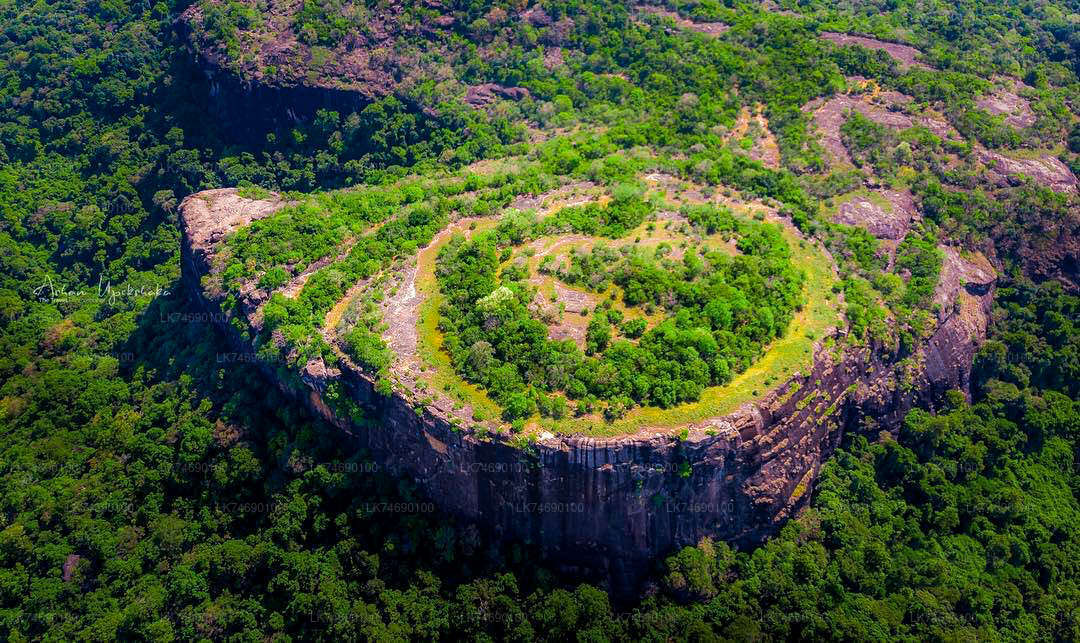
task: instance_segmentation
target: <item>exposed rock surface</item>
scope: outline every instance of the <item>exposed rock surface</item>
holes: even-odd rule
[[[862,226],[876,238],[897,241],[902,239],[910,229],[912,220],[918,215],[910,192],[905,189],[901,191],[891,190],[883,190],[876,192],[877,200],[866,197],[857,197],[841,203],[833,220],[841,224]],[[884,206],[877,201],[883,198],[888,205]]]
[[[304,3],[296,0],[278,0],[267,5],[256,0],[233,0],[237,4],[257,13],[258,18],[237,22],[232,33],[222,34],[215,31],[223,27],[209,22],[208,11],[212,2],[199,1],[191,3],[176,23],[193,50],[207,66],[223,71],[227,70],[253,84],[279,87],[306,86],[355,92],[369,99],[385,96],[408,75],[416,57],[404,51],[411,37],[420,37],[436,46],[441,35],[449,32],[455,21],[453,14],[444,13],[435,20],[418,21],[410,19],[401,3],[343,2],[338,17],[346,23],[360,28],[343,29],[341,34],[332,36],[305,33],[303,13]],[[227,43],[231,38],[238,45],[230,49]],[[439,3],[432,3],[432,9],[443,10]],[[233,53],[237,50],[245,53],[239,56]]]
[[[62,566],[62,580],[65,582],[69,582],[73,580],[74,576],[82,557],[77,554],[69,554],[66,558]]]
[[[979,159],[987,166],[987,177],[991,183],[1001,187],[1020,183],[1023,177],[1028,177],[1040,184],[1059,192],[1076,193],[1080,183],[1067,166],[1054,156],[1046,155],[1040,158],[1018,159],[1011,158],[994,151],[982,148],[978,150]]]
[[[897,43],[883,41],[863,36],[824,31],[819,34],[822,38],[843,46],[858,45],[869,49],[886,51],[902,68],[914,66],[929,69],[928,66],[915,60],[921,53],[917,48]]]
[[[642,6],[641,11],[670,19],[679,27],[685,29],[712,36],[717,36],[721,35],[730,29],[730,26],[719,22],[699,22],[687,19],[681,16],[677,13],[658,6]]]
[[[812,110],[814,123],[820,134],[820,142],[836,161],[845,164],[851,164],[851,158],[842,140],[840,129],[848,117],[849,112],[854,111],[879,124],[898,129],[910,128],[914,123],[910,117],[895,108],[900,105],[911,100],[911,98],[897,92],[882,92],[872,99],[867,95],[839,95],[825,101],[816,101],[807,105],[805,109]]]
[[[389,95],[419,69],[413,54],[401,53],[399,45],[412,36],[434,37],[449,26],[444,24],[410,25],[400,20],[400,6],[389,4],[369,10],[352,3],[342,8],[343,16],[359,20],[362,11],[366,29],[352,31],[339,42],[329,47],[316,45],[300,33],[297,16],[305,3],[289,0],[259,7],[255,0],[240,0],[260,17],[231,35],[237,42],[233,49],[247,53],[237,57],[207,23],[205,2],[193,2],[177,20],[176,26],[209,83],[209,106],[214,117],[226,124],[225,130],[239,139],[261,140],[266,130],[308,119],[320,109],[330,109],[346,114],[360,110],[375,99]]]
[[[985,96],[976,101],[976,106],[993,115],[1005,115],[1004,122],[1012,127],[1020,129],[1034,125],[1036,117],[1027,100],[1017,95],[1018,91],[1031,88],[1013,79],[999,79],[999,85],[991,95]]]
[[[475,107],[485,105],[500,97],[516,100],[529,96],[524,88],[504,87],[490,83],[467,87],[445,62],[461,54],[461,38],[476,46],[475,56],[487,61],[498,59],[499,49],[489,35],[459,22],[467,13],[453,3],[425,0],[422,15],[403,3],[345,0],[333,7],[334,26],[317,28],[308,11],[314,5],[297,0],[230,0],[231,10],[244,14],[245,18],[222,21],[218,0],[194,0],[176,21],[175,27],[209,86],[208,107],[213,117],[225,125],[221,130],[239,140],[262,142],[267,131],[312,119],[321,108],[347,116],[379,99],[393,95],[414,111],[438,120],[437,104],[442,98],[466,94],[466,102]],[[570,17],[553,20],[541,7],[522,4],[516,14],[494,6],[484,16],[493,33],[514,21],[526,21],[538,29],[538,41],[547,46],[546,64],[553,68],[563,64],[564,46],[575,26]],[[440,87],[436,98],[418,96],[415,88],[433,79]]]
[[[201,276],[220,272],[221,265],[214,266],[218,244],[233,232],[271,214],[287,203],[276,195],[272,194],[263,199],[250,199],[241,197],[235,189],[224,188],[204,191],[186,198],[181,204],[183,215],[180,222],[185,248],[189,253],[193,269]],[[215,287],[213,295],[221,294]]]
[[[454,427],[442,410],[432,407],[417,409],[401,395],[377,396],[371,378],[344,362],[337,369],[311,363],[299,375],[302,386],[285,382],[266,365],[267,374],[343,432],[343,438],[369,450],[383,465],[413,477],[442,509],[503,537],[534,543],[560,568],[609,579],[615,593],[631,591],[647,571],[653,558],[708,536],[740,543],[759,542],[808,502],[820,465],[841,440],[843,430],[868,414],[882,427],[894,427],[915,403],[934,404],[946,390],[968,387],[970,359],[984,335],[994,276],[990,265],[955,255],[950,257],[939,293],[942,311],[938,328],[915,356],[900,363],[884,362],[872,348],[830,348],[821,342],[812,368],[731,414],[686,427],[684,432],[668,427],[615,438],[595,438],[545,435],[525,449],[500,435],[484,437]],[[183,277],[197,298],[241,351],[251,352],[220,308],[226,294],[207,286],[222,263],[215,260],[217,245],[228,231],[273,211],[281,201],[244,201],[232,190],[217,190],[190,196],[180,205]],[[361,428],[336,415],[322,398],[328,384],[336,379],[381,422]]]
[[[879,240],[879,254],[888,258],[887,269],[891,270],[894,264],[897,248],[911,228],[912,224],[919,216],[912,194],[907,188],[898,190],[884,189],[876,190],[868,196],[857,195],[841,203],[832,218],[834,222],[863,227],[873,236]]]
[[[468,87],[464,100],[469,105],[476,108],[488,105],[500,98],[504,98],[512,100],[519,100],[531,97],[528,89],[521,87],[507,87],[493,83],[487,83]]]

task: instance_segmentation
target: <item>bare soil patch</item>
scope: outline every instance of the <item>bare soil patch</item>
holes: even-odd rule
[[[418,337],[417,324],[419,306],[422,300],[418,295],[416,284],[417,265],[411,264],[404,272],[395,294],[386,299],[383,308],[383,320],[387,327],[384,337],[388,347],[397,358],[396,362],[411,370],[417,365],[416,350]]]
[[[656,190],[662,192],[666,198],[680,204],[699,204],[708,202],[710,199],[703,194],[700,187],[678,177],[664,172],[653,172],[642,177],[652,190]],[[658,213],[658,218],[681,221],[686,219],[676,212],[668,212],[666,213]]]
[[[555,280],[554,287],[558,303],[564,304],[566,312],[572,313],[580,315],[584,311],[593,309],[599,302],[599,297],[594,294],[567,286]]]
[[[583,290],[570,287],[551,277],[542,277],[535,282],[540,286],[534,299],[532,305],[548,325],[548,337],[558,341],[569,340],[573,341],[584,351],[588,316],[582,315],[582,311],[589,311],[595,308],[601,298],[597,295]],[[551,301],[550,293],[555,294],[555,301]]]
[[[594,238],[584,235],[576,234],[574,235],[566,235],[554,238],[550,237],[538,239],[532,242],[526,247],[530,248],[535,252],[532,263],[537,264],[540,260],[549,255],[558,255],[561,250],[569,246],[576,247],[581,245],[585,242],[590,242],[586,245],[591,246],[591,240]]]
[[[749,134],[753,139],[752,145],[748,152],[750,157],[773,169],[778,169],[780,165],[780,151],[774,135],[769,128],[768,121],[763,112],[763,106],[757,105],[753,114],[748,107],[744,107],[740,112],[729,139],[736,142]]]
[[[662,172],[652,172],[641,177],[651,187],[650,191],[657,191],[667,195],[672,195],[680,192],[690,184],[688,182],[670,174]],[[676,213],[658,213],[658,218],[682,218]]]
[[[575,205],[580,205],[596,200],[599,195],[599,186],[591,181],[576,181],[538,195],[521,195],[509,204],[508,208],[522,210],[536,210],[543,214],[547,214],[559,208]]]

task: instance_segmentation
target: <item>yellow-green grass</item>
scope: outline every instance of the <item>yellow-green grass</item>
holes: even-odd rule
[[[831,289],[836,280],[830,259],[816,244],[802,239],[785,223],[784,236],[792,248],[793,262],[804,270],[807,278],[804,290],[806,305],[794,318],[784,336],[772,343],[761,358],[727,384],[706,389],[699,401],[665,409],[653,407],[637,407],[622,418],[609,423],[599,418],[571,418],[560,420],[541,419],[538,425],[544,430],[562,434],[581,434],[598,437],[628,434],[648,429],[661,431],[679,429],[688,425],[731,413],[744,403],[754,400],[800,371],[805,372],[812,366],[815,342],[841,323],[838,302]]]
[[[500,217],[496,215],[482,219],[465,219],[453,224],[434,242],[418,253],[415,281],[417,294],[423,299],[418,311],[417,328],[417,355],[424,370],[423,378],[428,390],[435,394],[448,396],[457,402],[471,406],[474,419],[490,427],[500,426],[502,409],[483,389],[462,379],[455,371],[448,355],[443,349],[443,335],[438,327],[439,313],[443,298],[435,277],[435,265],[438,252],[457,234],[471,235],[496,227]],[[549,212],[558,207],[558,199],[555,204],[548,204],[545,210]],[[601,199],[605,198],[600,189],[595,189]]]
[[[617,249],[626,245],[633,245],[643,248],[655,248],[666,242],[674,249],[678,248],[685,242],[690,246],[703,246],[711,250],[722,252],[732,255],[739,254],[734,244],[727,243],[724,233],[718,233],[700,238],[685,235],[678,231],[683,222],[666,220],[650,220],[640,225],[618,239],[575,235],[566,235],[547,237],[541,240],[538,247],[534,245],[537,252],[529,257],[529,270],[535,275],[542,258],[541,254],[557,259],[564,258],[576,250],[590,251],[596,244],[605,244],[612,248]],[[557,245],[558,249],[554,253],[550,250]]]
[[[805,372],[812,365],[815,342],[841,323],[837,297],[831,291],[836,279],[830,257],[814,242],[801,238],[788,222],[770,217],[774,222],[781,222],[784,236],[792,250],[792,261],[806,272],[805,304],[792,321],[785,335],[771,344],[761,358],[726,385],[707,388],[699,401],[667,409],[638,406],[621,419],[609,422],[597,416],[558,420],[536,417],[526,425],[526,432],[549,431],[553,433],[605,437],[629,434],[644,430],[675,431],[688,425],[731,413],[744,403],[757,399],[798,372]],[[423,376],[432,391],[469,405],[484,418],[488,426],[498,425],[502,409],[482,389],[463,380],[455,371],[447,354],[442,350],[443,336],[438,329],[439,311],[442,299],[435,277],[435,260],[440,249],[457,233],[472,234],[495,227],[498,216],[482,220],[464,221],[453,225],[451,233],[445,234],[419,254],[416,281],[417,294],[422,297],[418,322],[418,356],[427,370]],[[675,243],[685,238],[664,229],[663,222],[657,222],[653,232],[648,231],[645,224],[618,241],[602,240],[616,246],[639,237],[656,243],[661,239]],[[559,255],[573,248],[586,248],[600,240],[589,237],[573,241],[560,248]],[[701,240],[712,248],[733,250],[718,237]],[[560,239],[556,237],[544,241],[542,248],[548,248]],[[533,275],[539,262],[534,256],[529,262]],[[753,210],[736,207],[746,216]],[[634,317],[640,312],[626,310]]]
[[[448,393],[452,399],[472,406],[474,417],[480,416],[498,423],[502,410],[481,388],[464,381],[455,371],[448,355],[442,348],[443,336],[438,327],[439,311],[443,298],[435,277],[435,260],[440,250],[458,233],[471,234],[469,228],[475,223],[473,232],[491,229],[498,221],[495,217],[478,221],[460,222],[450,227],[451,233],[445,235],[419,253],[417,259],[416,290],[422,301],[418,313],[417,353],[421,363],[427,370],[423,375],[430,388],[438,394]]]

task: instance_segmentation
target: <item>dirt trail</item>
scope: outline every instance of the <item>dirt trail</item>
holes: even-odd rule
[[[552,254],[558,254],[558,251],[570,244],[576,247],[582,242],[595,239],[586,235],[576,234],[571,235],[566,235],[555,238],[554,243],[550,243],[551,237],[536,240],[530,243],[528,247],[532,248],[536,251],[533,257],[534,261],[531,263],[536,264],[545,257]]]
[[[295,276],[286,284],[274,292],[279,292],[287,298],[294,298],[299,294],[310,277],[320,269],[329,265],[339,263],[345,259],[356,242],[356,238],[350,238],[345,241],[339,246],[340,250],[336,255],[329,255],[318,260],[309,265],[305,270]]]
[[[370,285],[372,279],[365,279],[358,282],[348,289],[341,299],[336,302],[327,313],[324,319],[322,328],[324,336],[328,341],[336,335],[336,328],[352,300]]]

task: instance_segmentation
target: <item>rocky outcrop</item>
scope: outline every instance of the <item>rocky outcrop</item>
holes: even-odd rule
[[[898,66],[902,69],[913,67],[929,69],[927,65],[916,60],[922,53],[917,49],[905,44],[884,41],[859,35],[822,31],[820,37],[842,46],[858,45],[868,49],[884,51],[897,62]]]
[[[616,594],[634,590],[654,558],[708,536],[738,543],[759,542],[807,503],[822,462],[836,448],[846,427],[869,415],[882,428],[895,427],[913,404],[934,405],[947,390],[967,387],[972,356],[984,335],[994,276],[988,264],[951,253],[938,294],[941,312],[937,329],[916,355],[897,363],[881,359],[879,351],[838,341],[820,341],[812,368],[734,413],[677,430],[668,427],[609,439],[544,434],[534,441],[518,441],[499,435],[483,436],[458,428],[435,408],[416,408],[402,395],[378,396],[370,377],[344,363],[335,369],[307,368],[293,384],[277,382],[342,431],[342,438],[372,453],[382,465],[416,480],[438,507],[501,537],[535,544],[557,568],[593,579],[606,578]],[[216,245],[228,230],[273,211],[282,204],[274,198],[245,202],[229,190],[189,196],[181,206],[183,276],[199,301],[237,345],[237,350],[252,351],[228,321],[234,312],[219,309],[226,295],[212,286],[221,263],[215,260]],[[324,401],[324,393],[335,380],[379,422],[359,426],[336,414]]]
[[[418,62],[420,42],[428,49],[440,47],[443,38],[453,30],[454,16],[445,14],[433,21],[417,22],[403,19],[401,4],[390,3],[370,8],[351,5],[342,8],[343,17],[364,27],[347,29],[332,44],[318,36],[306,33],[299,15],[304,2],[273,3],[265,8],[252,0],[241,0],[236,4],[259,14],[259,19],[227,27],[210,23],[208,13],[215,2],[200,1],[192,3],[178,18],[174,27],[187,46],[195,67],[206,77],[210,115],[224,125],[221,131],[239,140],[257,143],[264,141],[266,132],[312,119],[320,108],[344,115],[358,112],[373,101],[394,94],[416,111],[434,118],[433,109],[412,103],[399,88],[410,85],[426,72]],[[231,28],[232,33],[218,33]]]
[[[833,218],[833,222],[863,227],[874,237],[882,240],[899,241],[903,239],[911,228],[911,223],[919,217],[910,191],[903,189],[899,191],[883,189],[875,192],[876,199],[860,195],[840,203]]]
[[[841,127],[848,118],[851,112],[856,112],[877,123],[895,129],[906,129],[914,124],[913,119],[900,111],[901,106],[909,102],[911,98],[897,92],[889,91],[879,93],[872,98],[869,94],[849,95],[838,95],[827,100],[817,99],[802,107],[803,111],[812,113],[814,124],[818,131],[819,139],[822,145],[836,163],[850,165],[852,160],[842,137]]]
[[[684,18],[677,13],[660,6],[640,5],[641,12],[659,16],[663,18],[672,20],[676,26],[685,29],[711,36],[720,36],[730,29],[730,25],[718,22],[697,22]]]
[[[475,108],[484,107],[496,101],[499,97],[511,100],[520,100],[531,97],[528,89],[521,87],[507,87],[493,83],[468,86],[464,99],[465,103]]]
[[[178,17],[174,26],[195,67],[206,79],[207,107],[211,117],[222,124],[221,132],[237,140],[256,144],[264,142],[267,132],[311,120],[320,109],[334,111],[343,117],[361,110],[376,100],[393,95],[415,113],[438,120],[435,100],[419,98],[415,88],[433,79],[440,83],[440,94],[462,95],[467,104],[480,108],[500,98],[518,100],[529,97],[528,89],[485,83],[468,86],[445,73],[442,62],[461,53],[453,35],[471,40],[482,48],[487,39],[458,24],[458,14],[437,0],[426,1],[425,8],[438,16],[417,20],[402,3],[378,3],[348,2],[334,10],[345,26],[320,34],[303,14],[304,2],[259,3],[254,0],[236,0],[231,8],[258,14],[259,18],[221,22],[220,5],[216,0],[196,0]],[[537,6],[515,17],[541,26],[540,41],[556,46],[566,39],[574,23],[566,17],[554,22]],[[513,19],[502,9],[491,9],[485,18],[503,26]],[[482,57],[492,54],[483,50],[476,54]]]
[[[989,183],[996,187],[1006,187],[1012,185],[1019,185],[1026,176],[1037,183],[1064,194],[1077,193],[1080,182],[1070,169],[1060,160],[1048,154],[1038,158],[1011,158],[995,151],[979,148],[977,152],[979,160],[987,167],[986,177]]]
[[[233,232],[280,209],[286,202],[277,195],[270,193],[259,199],[241,197],[236,189],[218,189],[204,191],[185,199],[181,205],[181,228],[184,252],[191,263],[192,274],[205,275],[220,272],[220,266],[214,266],[218,244]],[[220,292],[214,292],[210,296],[217,296]]]
[[[1033,89],[1018,80],[1007,78],[996,78],[997,86],[993,93],[979,98],[976,102],[976,106],[995,116],[1003,115],[1005,124],[1018,129],[1029,127],[1035,124],[1037,118],[1026,99],[1019,97],[1017,92]]]

